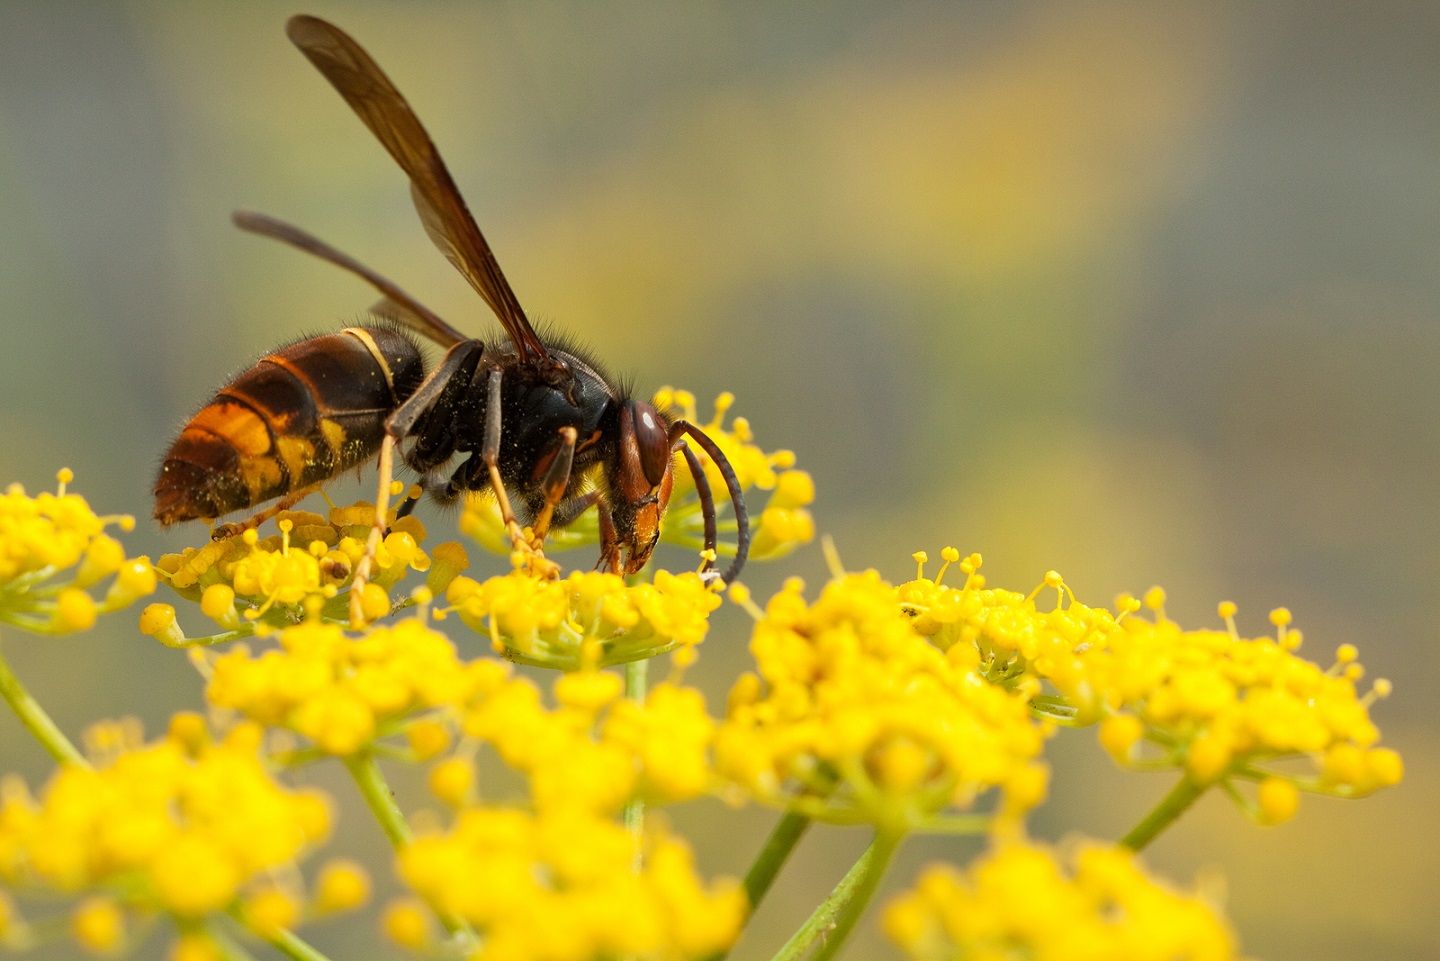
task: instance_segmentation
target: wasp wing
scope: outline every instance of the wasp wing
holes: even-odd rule
[[[442,252],[492,308],[514,344],[522,360],[538,360],[549,356],[526,316],[431,139],[407,102],[370,56],[354,40],[334,25],[315,17],[300,14],[287,22],[287,35],[341,95],[410,178],[415,207],[428,234]]]
[[[373,312],[404,325],[446,348],[468,338],[392,282],[344,253],[289,223],[263,214],[247,211],[234,211],[231,222],[243,230],[280,241],[349,271],[364,279],[384,296]]]

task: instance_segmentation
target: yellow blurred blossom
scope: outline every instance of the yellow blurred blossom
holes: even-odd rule
[[[121,895],[127,909],[170,913],[183,921],[226,910],[276,871],[292,864],[330,832],[329,801],[316,791],[291,791],[273,780],[256,749],[258,739],[242,726],[225,739],[183,744],[170,737],[98,758],[95,766],[66,765],[58,770],[37,798],[12,782],[0,802],[0,880],[18,888]],[[102,899],[83,906],[74,923],[77,936],[99,946],[116,927]]]
[[[471,692],[473,670],[460,661],[450,640],[417,618],[407,618],[390,625],[375,627],[354,638],[340,626],[313,619],[275,633],[275,646],[259,652],[242,643],[213,658],[206,698],[215,706],[234,709],[262,725],[287,728],[308,738],[328,754],[349,755],[361,750],[383,730],[422,710],[460,703]]]
[[[651,581],[628,585],[623,577],[602,572],[573,572],[561,580],[542,580],[520,571],[479,581],[459,576],[448,586],[447,599],[466,626],[489,637],[496,653],[520,662],[568,670],[584,666],[601,666],[651,657],[678,648],[682,654],[700,643],[708,632],[708,615],[721,605],[721,599],[696,572],[673,574],[659,570]]]
[[[1147,876],[1131,852],[1092,843],[1078,846],[1066,867],[1048,849],[1022,844],[1005,845],[960,872],[948,866],[933,866],[924,872],[913,889],[892,900],[886,907],[883,923],[887,935],[914,961],[958,961],[973,958],[1088,958],[1109,961],[1223,961],[1237,957],[1234,938],[1224,920],[1201,897],[1177,892]]]
[[[362,865],[346,859],[333,859],[322,867],[315,881],[312,905],[314,911],[321,915],[349,911],[362,906],[370,899],[371,885],[369,875]]]
[[[537,813],[505,808],[471,808],[460,812],[448,832],[419,836],[399,853],[399,871],[403,880],[442,915],[471,923],[482,936],[486,961],[546,958],[578,960],[635,957],[664,961],[704,958],[729,947],[738,935],[745,913],[745,896],[733,881],[706,882],[697,875],[689,849],[679,840],[653,828],[641,839],[613,820],[572,808]],[[413,939],[412,926],[391,919],[386,926],[394,941]],[[637,854],[644,854],[637,871]]]
[[[128,558],[120,542],[105,531],[108,527],[130,532],[135,519],[127,515],[99,516],[82,496],[66,491],[74,472],[59,470],[57,492],[29,496],[19,484],[12,484],[0,494],[0,621],[37,633],[61,634],[90,629],[99,614],[122,608],[155,591],[156,577],[148,557]],[[110,583],[102,592],[99,585],[107,579]]]
[[[893,830],[920,827],[928,817],[951,805],[968,809],[983,791],[1000,788],[1005,813],[1018,813],[1043,799],[1045,779],[1039,760],[1048,728],[1032,718],[1024,696],[983,681],[973,647],[953,646],[948,653],[931,643],[897,604],[896,589],[872,572],[837,576],[808,604],[799,580],[792,580],[770,601],[755,627],[751,647],[758,673],[743,675],[731,691],[728,713],[717,734],[717,765],[722,773],[759,799],[828,820],[873,822]]]
[[[105,896],[92,896],[79,903],[70,918],[70,933],[79,945],[92,953],[105,954],[115,952],[122,944],[126,935],[125,917],[121,908],[112,898]]]
[[[668,682],[654,686],[642,702],[623,698],[619,677],[599,670],[558,676],[555,683],[557,706],[548,708],[537,685],[525,678],[503,679],[464,711],[462,726],[467,736],[492,747],[508,766],[527,775],[533,802],[541,809],[572,808],[613,815],[635,798],[657,803],[675,802],[700,796],[712,788],[710,751],[715,727],[699,691]],[[451,776],[432,773],[432,790],[444,800],[450,800],[434,783],[437,776],[446,784]]]

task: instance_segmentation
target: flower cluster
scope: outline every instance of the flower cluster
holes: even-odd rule
[[[887,934],[914,961],[955,961],[972,958],[1090,958],[1111,961],[1223,961],[1237,957],[1232,934],[1213,908],[1197,895],[1174,892],[1146,875],[1130,851],[1093,844],[1080,845],[1072,854],[1073,868],[1067,870],[1050,850],[1025,844],[1009,844],[981,859],[963,873],[944,865],[928,868],[914,888],[890,902],[883,918]]]
[[[74,473],[66,469],[57,472],[58,492],[29,496],[19,484],[12,484],[0,494],[0,621],[34,632],[59,634],[90,629],[100,613],[117,610],[155,591],[156,579],[148,557],[127,558],[123,546],[106,532],[106,527],[133,530],[132,516],[97,516],[83,497],[66,491]],[[102,593],[99,586],[108,579],[109,584]]]
[[[248,644],[238,644],[212,660],[206,695],[212,705],[237,711],[261,725],[289,729],[311,740],[324,753],[343,756],[356,753],[377,737],[397,730],[410,717],[430,709],[458,705],[468,697],[484,664],[463,665],[449,639],[416,618],[406,618],[391,625],[372,628],[360,638],[351,638],[340,626],[313,619],[275,633],[276,646],[256,653]]]
[[[299,907],[294,897],[276,888],[275,872],[288,868],[328,835],[332,821],[328,799],[314,790],[289,790],[273,780],[259,752],[260,731],[252,725],[238,726],[222,739],[213,739],[198,715],[177,715],[166,738],[140,745],[127,725],[101,726],[95,765],[63,765],[36,798],[17,781],[7,781],[0,803],[0,879],[16,889],[89,895],[72,920],[72,932],[87,947],[114,948],[123,935],[125,913],[172,915],[183,928],[200,917],[232,909],[245,912],[255,926],[274,921],[292,923]],[[355,906],[355,870],[332,866],[319,886],[318,910]],[[281,911],[281,901],[295,910]]]
[[[704,883],[697,875],[689,849],[679,840],[657,829],[640,838],[613,820],[574,808],[532,812],[510,808],[474,808],[461,812],[449,831],[419,837],[400,852],[399,871],[406,883],[442,915],[473,925],[483,937],[485,961],[579,961],[629,957],[668,961],[706,958],[731,946],[745,917],[745,897],[734,882]]]
[[[680,661],[688,663],[707,632],[709,614],[721,605],[721,599],[699,574],[656,572],[653,581],[630,584],[617,575],[597,572],[574,572],[562,580],[543,580],[518,571],[481,582],[459,576],[449,586],[446,597],[467,627],[489,637],[496,652],[516,661],[563,669],[606,665],[647,658],[676,648]]]
[[[1118,614],[1077,601],[1054,571],[1045,577],[1060,599],[1049,611],[1039,606],[1040,587],[1028,595],[987,587],[976,554],[964,559],[947,548],[946,565],[958,563],[967,580],[960,588],[943,585],[944,568],[932,581],[923,575],[899,588],[900,605],[940,648],[976,651],[987,678],[1004,685],[1045,682],[1052,694],[1033,687],[1035,708],[1073,724],[1098,723],[1102,744],[1121,763],[1137,767],[1180,766],[1199,784],[1236,776],[1261,781],[1258,815],[1272,823],[1293,813],[1296,788],[1355,797],[1398,782],[1403,774],[1399,755],[1377,745],[1380,733],[1368,716],[1370,703],[1389,692],[1389,683],[1380,679],[1364,695],[1356,688],[1363,675],[1354,646],[1342,644],[1331,667],[1323,668],[1298,656],[1301,638],[1284,609],[1272,613],[1275,635],[1246,638],[1235,629],[1233,604],[1219,606],[1227,629],[1185,629],[1163,615],[1164,592],[1153,588],[1142,600],[1122,596]],[[1272,764],[1289,759],[1309,759],[1310,776],[1277,773]]]
[[[1025,697],[983,681],[974,647],[955,645],[947,653],[928,641],[896,604],[896,589],[872,572],[837,576],[810,605],[798,580],[791,580],[759,613],[751,645],[758,673],[743,675],[731,691],[727,716],[717,735],[717,764],[722,773],[761,800],[829,820],[871,822],[893,829],[914,829],[946,806],[970,807],[981,793],[996,787],[1003,792],[1002,813],[1016,814],[1043,800],[1047,776],[1039,761],[1048,726],[1032,719]],[[745,591],[732,588],[742,603],[749,603]]]
[[[622,825],[616,817],[633,802],[669,803],[697,797],[713,787],[709,755],[714,726],[699,691],[669,683],[657,685],[642,702],[623,697],[623,682],[617,673],[595,669],[553,676],[554,706],[548,706],[539,686],[494,660],[475,664],[476,684],[458,718],[462,742],[430,767],[429,790],[456,813],[449,828],[424,833],[399,851],[400,877],[449,924],[469,924],[482,936],[486,961],[512,959],[705,958],[731,945],[745,916],[745,899],[733,881],[705,882],[697,873],[687,847],[652,821],[642,836]],[[526,807],[482,802],[477,796],[474,751],[481,745],[491,748],[508,767],[525,775],[529,796]],[[403,901],[388,913],[386,926],[393,940],[420,951],[430,946],[427,927]],[[418,724],[411,731],[411,743],[446,741]]]
[[[556,708],[546,707],[539,688],[526,678],[496,678],[489,690],[464,710],[461,725],[466,736],[493,748],[506,765],[527,775],[532,803],[540,810],[583,809],[598,815],[615,814],[636,798],[655,803],[669,803],[697,797],[712,788],[709,753],[715,728],[699,690],[668,683],[654,687],[643,702],[622,698],[622,681],[615,673],[586,671],[558,676],[554,685]],[[435,790],[448,801],[444,789]]]
[[[223,629],[232,630],[262,618],[277,624],[298,621],[308,601],[321,601],[326,617],[347,621],[348,600],[344,594],[363,555],[375,513],[373,505],[361,501],[349,507],[334,507],[327,517],[304,511],[289,511],[278,514],[276,534],[263,538],[252,528],[241,535],[161,557],[156,566],[161,575],[182,598],[199,603],[203,613]],[[434,559],[420,547],[426,536],[424,525],[412,515],[395,520],[378,548],[364,599],[365,611],[372,619],[390,611],[388,591],[410,571],[430,572],[431,589],[438,592],[468,563],[458,543],[437,546]]]

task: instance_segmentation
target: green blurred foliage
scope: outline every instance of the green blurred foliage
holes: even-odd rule
[[[1311,801],[1293,824],[1259,833],[1215,797],[1152,850],[1150,862],[1181,877],[1219,868],[1248,951],[1269,959],[1436,958],[1440,839],[1429,806],[1440,742],[1423,691],[1440,676],[1429,590],[1437,578],[1440,309],[1440,8],[1404,3],[1141,4],[1101,2],[675,5],[646,3],[320,3],[389,70],[431,129],[528,310],[578,334],[644,390],[675,382],[705,396],[730,388],[766,446],[792,446],[818,481],[817,517],[848,563],[906,577],[914,548],[983,550],[992,582],[1022,588],[1057,567],[1088,602],[1162,582],[1181,621],[1211,622],[1215,601],[1230,597],[1256,632],[1270,607],[1290,606],[1317,661],[1346,640],[1398,688],[1376,717],[1410,764],[1406,787],[1357,804]],[[493,337],[498,328],[418,230],[400,174],[281,33],[289,4],[30,3],[0,2],[0,425],[0,479],[41,487],[65,464],[98,508],[146,514],[150,475],[173,431],[225,378],[275,342],[356,319],[372,298],[355,280],[228,226],[231,208],[258,208],[304,225],[396,279],[460,326]],[[88,637],[3,640],[18,669],[69,730],[98,717],[137,712],[151,724],[199,701],[194,673],[117,618]],[[1036,832],[1122,833],[1168,786],[1118,775],[1080,733],[1060,745],[1056,793]],[[860,838],[814,837],[739,956],[759,957],[842,871]],[[764,831],[766,817],[707,809],[679,812],[713,870],[742,871],[749,855],[726,834]],[[13,722],[0,718],[2,767],[40,777],[46,764]],[[738,616],[716,633],[702,672],[729,677],[744,663]],[[199,530],[161,532],[142,523],[129,546],[156,552],[196,540]],[[316,935],[340,956],[362,950],[372,932],[340,923]],[[817,551],[752,576],[761,595],[785,572],[822,577]],[[951,847],[912,843],[894,880]],[[382,848],[357,821],[349,844],[379,862]],[[847,956],[875,956],[874,928]]]

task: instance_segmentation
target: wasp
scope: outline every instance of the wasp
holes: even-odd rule
[[[677,452],[694,478],[703,513],[707,554],[701,570],[731,583],[744,566],[751,537],[738,477],[720,449],[701,429],[627,392],[594,359],[562,337],[536,333],[426,130],[401,93],[364,49],[342,30],[323,20],[302,14],[287,22],[287,35],[349,105],[407,175],[413,204],[430,239],[494,312],[506,335],[489,341],[467,337],[388,279],[297,227],[258,213],[236,212],[236,226],[303,250],[358,276],[380,293],[375,322],[293,342],[260,359],[226,385],[185,425],[164,458],[154,489],[156,519],[163,525],[194,519],[210,520],[277,501],[243,521],[215,527],[216,538],[235,535],[290,507],[331,479],[378,456],[379,482],[375,520],[352,589],[352,619],[360,621],[359,600],[387,520],[395,456],[422,478],[396,512],[407,515],[423,491],[445,503],[472,491],[493,491],[513,546],[535,561],[531,568],[552,576],[559,570],[542,556],[547,531],[565,526],[592,507],[598,511],[601,546],[597,568],[628,574],[641,570],[652,556],[672,489]],[[722,575],[711,571],[717,524],[715,502],[701,462],[688,440],[718,465],[739,529],[735,557]],[[429,370],[415,335],[445,348],[443,359]]]

